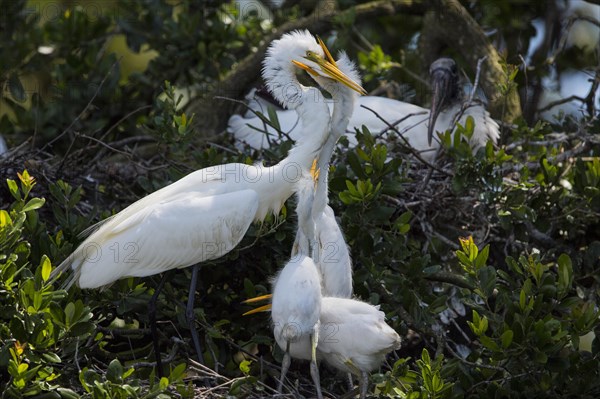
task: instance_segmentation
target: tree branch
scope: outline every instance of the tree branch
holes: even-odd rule
[[[358,5],[342,11],[335,9],[335,1],[327,0],[319,3],[311,15],[287,22],[279,27],[270,35],[265,38],[263,43],[256,51],[240,61],[234,69],[212,90],[205,95],[193,100],[189,106],[191,111],[197,115],[195,119],[198,128],[202,130],[203,136],[218,133],[223,129],[229,116],[234,112],[236,105],[229,101],[215,101],[214,96],[221,96],[235,98],[241,98],[248,90],[250,86],[260,75],[261,64],[265,53],[272,41],[281,37],[284,33],[298,29],[307,29],[315,34],[321,34],[330,30],[336,19],[354,18],[358,20],[363,20],[386,14],[407,13],[424,13],[424,7],[421,0],[380,0]]]
[[[504,97],[500,91],[498,85],[507,80],[501,65],[501,56],[489,41],[481,27],[461,4],[458,0],[429,0],[434,10],[425,20],[421,45],[425,52],[426,61],[430,63],[439,56],[443,47],[447,46],[452,48],[473,68],[477,65],[480,58],[487,57],[482,73],[482,79],[481,84],[490,101],[490,111],[494,117],[501,117],[506,121],[511,122],[521,115],[521,105],[517,90],[513,89]]]

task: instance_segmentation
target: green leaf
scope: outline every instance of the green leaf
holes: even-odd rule
[[[43,206],[45,202],[45,198],[32,198],[23,208],[23,212],[25,212],[33,210],[38,209]]]
[[[280,123],[278,119],[277,113],[273,106],[268,106],[267,110],[268,114],[268,119],[269,117],[270,122],[275,129],[279,131],[281,128]]]
[[[169,379],[165,377],[163,377],[160,379],[159,386],[161,390],[162,390],[166,389],[169,385]]]
[[[521,310],[521,311],[525,310],[526,304],[526,294],[524,290],[522,289],[521,288],[519,299],[519,306]]]
[[[45,283],[48,279],[52,268],[51,263],[49,259],[45,254],[44,256],[43,254],[40,265],[42,270],[41,276],[42,274],[42,279]]]
[[[123,368],[121,364],[117,359],[113,359],[110,363],[107,369],[106,376],[107,380],[114,383],[122,383]]]
[[[491,350],[497,352],[501,351],[500,347],[498,346],[496,342],[489,337],[484,335],[483,335],[479,337],[480,340],[482,345]]]
[[[559,256],[558,261],[558,287],[559,293],[561,297],[565,295],[571,287],[573,279],[573,271],[571,259],[568,255],[563,253]]]
[[[66,305],[65,310],[65,323],[67,327],[70,327],[73,321],[75,312],[75,306],[73,302],[70,302]]]
[[[9,214],[6,210],[0,210],[0,228],[3,228],[9,225],[12,225],[12,221]]]
[[[240,371],[245,374],[249,374],[250,372],[250,367],[252,363],[252,362],[248,360],[244,360],[240,363],[239,367]]]
[[[504,348],[508,348],[512,342],[514,334],[512,330],[508,329],[510,330],[506,330],[501,336],[501,339],[502,345]]]
[[[171,372],[169,376],[169,380],[175,382],[175,381],[179,381],[183,376],[186,369],[186,364],[184,363],[180,363],[182,364],[177,365]]]
[[[17,200],[21,200],[21,196],[16,181],[11,179],[7,179],[7,184],[10,192],[13,197]]]
[[[54,353],[46,351],[47,352],[42,353],[42,356],[47,362],[52,363],[59,363],[61,362],[61,358],[57,355]]]
[[[489,244],[484,247],[484,249],[477,255],[475,263],[476,268],[479,269],[485,265],[487,261],[489,254]]]

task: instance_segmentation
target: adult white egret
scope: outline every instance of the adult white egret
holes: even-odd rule
[[[71,267],[72,272],[63,286],[68,289],[74,282],[82,288],[97,288],[126,277],[142,277],[194,265],[186,315],[199,360],[203,361],[201,347],[195,324],[193,308],[199,263],[223,256],[238,244],[253,221],[262,221],[268,213],[277,214],[284,203],[293,193],[303,168],[308,168],[319,152],[329,133],[329,113],[324,103],[315,100],[320,94],[317,88],[301,86],[295,75],[298,66],[311,68],[314,73],[339,81],[357,90],[363,90],[326,59],[324,49],[308,31],[294,31],[273,42],[264,61],[263,75],[273,96],[286,107],[293,109],[303,122],[303,134],[284,160],[271,167],[233,163],[209,167],[192,173],[176,182],[141,199],[115,215],[98,224],[86,240],[63,262],[52,273],[53,279]],[[158,370],[161,371],[156,328],[153,322],[153,334]],[[317,63],[303,58],[308,52],[324,62]],[[162,281],[149,306],[151,311],[161,288]]]
[[[297,214],[298,218],[298,252],[285,266],[276,278],[273,289],[271,314],[273,322],[275,339],[281,349],[285,351],[278,391],[281,392],[286,374],[290,364],[290,357],[310,360],[310,372],[316,388],[318,398],[322,398],[318,369],[316,361],[316,351],[319,333],[319,317],[321,310],[321,284],[319,272],[312,258],[312,244],[314,240],[315,228],[311,213],[314,199],[314,184],[312,179],[307,179],[298,192]]]
[[[346,134],[351,145],[357,144],[354,135],[355,129],[366,126],[373,135],[385,138],[390,130],[388,123],[396,128],[416,151],[420,152],[422,157],[428,160],[432,160],[440,145],[439,141],[429,142],[428,137],[431,114],[428,109],[411,104],[383,97],[363,96],[357,99],[346,130]],[[229,120],[228,130],[241,145],[246,144],[256,149],[268,148],[270,142],[278,142],[279,138],[277,130],[270,126],[266,126],[259,117],[234,115]],[[454,119],[462,108],[463,100],[460,89],[458,72],[450,75],[451,82],[445,89],[453,92],[439,90],[434,92],[433,102],[438,104],[439,114],[435,119],[433,131],[443,132],[454,127]],[[470,143],[474,150],[485,145],[489,141],[496,143],[499,138],[499,126],[479,102],[474,101],[464,111],[457,122],[464,124],[469,115],[474,118],[475,128]],[[301,120],[290,111],[278,110],[277,114],[280,130],[292,139],[296,138],[303,129]],[[430,75],[433,87],[440,78],[439,73],[435,76]],[[334,107],[335,100],[331,100],[327,103],[332,111]],[[433,67],[440,60],[451,60],[443,58],[433,63],[430,71],[435,72]],[[453,101],[443,101],[435,96],[442,96]],[[370,110],[376,111],[383,121]],[[264,112],[264,108],[255,110]]]

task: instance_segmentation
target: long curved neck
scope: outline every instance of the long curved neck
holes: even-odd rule
[[[317,165],[320,171],[319,179],[313,210],[315,214],[324,210],[328,203],[328,182],[329,164],[339,138],[345,134],[351,116],[353,112],[357,96],[352,90],[345,87],[334,90],[332,97],[334,101],[334,106],[331,121],[332,131],[320,152]]]
[[[297,103],[294,107],[302,123],[304,134],[290,150],[287,157],[278,164],[280,167],[297,167],[306,173],[310,168],[312,163],[319,155],[320,151],[329,135],[331,127],[329,109],[318,89],[311,87],[302,87],[302,91],[298,97]]]

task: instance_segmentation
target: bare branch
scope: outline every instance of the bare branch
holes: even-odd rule
[[[430,0],[435,12],[428,16],[423,35],[425,42],[420,44],[422,48],[428,47],[434,51],[428,50],[426,56],[438,58],[443,48],[440,44],[453,48],[466,60],[468,65],[476,66],[480,58],[486,56],[485,68],[482,77],[481,85],[490,99],[490,111],[495,118],[501,117],[507,121],[512,121],[521,115],[521,103],[516,88],[511,89],[505,97],[501,92],[498,84],[506,80],[506,75],[501,66],[501,56],[490,42],[481,27],[458,0]],[[426,59],[430,63],[434,59]]]

